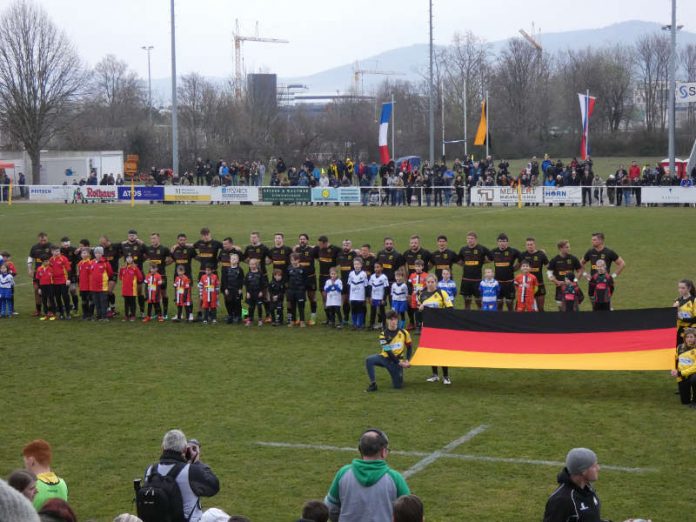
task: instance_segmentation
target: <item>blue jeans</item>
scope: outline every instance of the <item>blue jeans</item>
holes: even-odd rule
[[[397,363],[395,363],[388,358],[382,357],[379,353],[366,357],[365,362],[366,370],[371,383],[376,382],[374,366],[379,366],[386,368],[390,375],[392,380],[393,387],[397,389],[402,388],[403,382],[403,368]]]

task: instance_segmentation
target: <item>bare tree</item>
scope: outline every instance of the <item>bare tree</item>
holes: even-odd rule
[[[107,117],[105,122],[108,126],[115,127],[121,126],[141,113],[144,108],[145,94],[142,82],[134,71],[129,70],[127,63],[112,54],[108,54],[94,68],[92,86],[92,101],[105,110]]]
[[[667,72],[669,60],[669,42],[666,37],[658,34],[645,35],[637,42],[635,56],[636,64],[638,71],[638,79],[642,100],[644,104],[644,118],[646,130],[650,132],[656,130],[658,126],[664,131],[666,122],[667,84]]]
[[[65,34],[56,27],[42,8],[26,0],[20,0],[8,7],[0,19],[0,123],[9,134],[24,145],[32,161],[32,183],[41,183],[40,168],[40,151],[60,128],[84,84],[84,75],[81,62],[75,49]]]
[[[696,80],[696,45],[690,44],[683,48],[680,54],[681,63],[686,81],[692,82]],[[693,129],[696,124],[696,108],[693,104],[689,104],[687,111],[688,117],[687,121],[689,129]]]

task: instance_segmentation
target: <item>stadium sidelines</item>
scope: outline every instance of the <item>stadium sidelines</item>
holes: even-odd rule
[[[468,442],[491,427],[484,424],[474,428],[461,437],[449,443],[442,448],[433,452],[428,452],[401,450],[394,450],[389,453],[394,455],[420,457],[424,457],[403,473],[404,478],[408,478],[423,470],[441,458],[445,458],[479,462],[502,463],[537,466],[563,467],[566,463],[558,461],[501,457],[450,453],[457,447]],[[257,441],[255,444],[263,447],[312,450],[355,453],[357,448],[315,444],[278,442]],[[632,467],[601,464],[601,468],[605,470],[629,473],[643,473],[656,472],[657,468],[641,467]]]

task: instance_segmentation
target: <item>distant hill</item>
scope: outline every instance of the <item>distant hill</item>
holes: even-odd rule
[[[595,29],[549,33],[541,33],[537,38],[546,51],[552,54],[568,49],[577,50],[589,47],[598,47],[613,46],[618,44],[632,45],[641,37],[646,34],[662,32],[660,23],[633,20]],[[386,51],[372,56],[358,59],[362,68],[385,70],[399,72],[403,75],[389,77],[395,80],[420,81],[427,72],[428,56],[428,44],[415,44]],[[308,76],[279,78],[279,83],[296,83],[306,85],[312,94],[334,94],[338,91],[345,92],[353,86],[353,64],[349,63],[332,68]],[[161,99],[163,103],[170,103],[170,79],[153,80],[153,96],[155,100]],[[371,92],[388,77],[381,75],[364,75],[362,84],[366,92]],[[678,45],[696,44],[696,33],[681,30],[678,35]],[[505,47],[508,39],[490,42],[491,53],[495,55]],[[222,84],[227,80],[223,78],[208,78],[216,83]]]

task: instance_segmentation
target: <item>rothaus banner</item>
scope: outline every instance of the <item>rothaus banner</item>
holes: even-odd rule
[[[691,103],[696,102],[696,82],[676,82],[676,86],[675,95],[677,103]]]
[[[223,186],[221,187],[213,187],[211,190],[211,195],[210,200],[218,202],[259,202],[259,191],[258,187],[252,186]]]
[[[567,187],[543,187],[543,203],[582,203],[582,188],[578,186],[569,186]]]
[[[312,202],[326,202],[349,203],[360,203],[360,187],[341,187],[337,188],[329,187],[317,187],[312,188],[311,195]]]
[[[164,186],[164,201],[211,201],[211,187],[207,186],[183,185],[176,185],[172,186]]]
[[[481,187],[473,187],[471,190],[471,204],[485,204],[489,203],[494,204],[506,204],[513,205],[518,203],[520,196],[522,203],[543,203],[543,187],[523,187],[518,195],[518,188],[493,186],[483,186]]]
[[[692,204],[696,203],[696,187],[683,187],[679,186],[661,187],[645,186],[641,188],[641,201],[644,203],[669,204],[667,203],[680,204]]]

